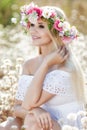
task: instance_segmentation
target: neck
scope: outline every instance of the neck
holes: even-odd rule
[[[53,42],[52,42],[48,44],[43,46],[40,46],[41,51],[41,55],[44,57],[52,52],[56,50],[57,47],[55,46]]]

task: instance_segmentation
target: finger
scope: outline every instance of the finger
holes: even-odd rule
[[[62,58],[65,56],[65,50],[61,50],[59,54]]]
[[[50,129],[52,129],[53,125],[52,120],[49,114],[48,113],[47,119],[48,117],[49,125]]]
[[[69,53],[67,53],[64,57],[63,59],[65,60],[69,57]]]
[[[42,117],[40,117],[41,125],[42,128],[45,129],[45,125],[44,118]]]
[[[58,54],[58,58],[61,58],[62,59],[65,54],[65,51],[61,50]]]
[[[63,46],[59,46],[57,52],[58,53],[61,51]]]
[[[49,130],[47,129],[51,127],[50,126],[49,122],[48,117],[44,117],[45,129]]]
[[[41,129],[42,127],[42,126],[40,118],[38,118],[36,119],[38,124]]]

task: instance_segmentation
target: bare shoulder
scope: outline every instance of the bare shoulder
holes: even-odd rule
[[[23,70],[22,74],[28,74],[26,75],[32,74],[32,71],[33,73],[38,64],[39,58],[39,56],[36,57],[32,58],[24,62],[23,66]]]

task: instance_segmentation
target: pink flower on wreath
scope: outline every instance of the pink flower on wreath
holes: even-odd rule
[[[42,15],[42,10],[40,8],[36,7],[32,8],[34,9],[30,9],[26,12],[28,15],[32,13],[34,12],[32,11],[36,12],[39,17],[43,16]]]
[[[63,42],[63,43],[67,44],[68,42],[68,44],[72,42],[74,40],[70,37],[65,36],[61,37],[61,38]]]
[[[52,12],[51,16],[49,17],[54,18],[56,16],[55,12]]]
[[[61,31],[63,31],[63,28],[59,26],[60,22],[60,20],[56,20],[54,24],[54,28],[60,32]]]

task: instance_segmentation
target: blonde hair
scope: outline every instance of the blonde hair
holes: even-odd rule
[[[74,90],[76,94],[77,100],[80,102],[85,104],[86,102],[85,95],[84,90],[85,92],[84,88],[85,84],[84,80],[85,82],[84,77],[84,75],[80,65],[74,54],[74,52],[72,50],[72,46],[68,46],[68,48],[70,55],[69,59],[66,61],[66,67],[70,68],[72,81],[72,85]]]
[[[67,60],[64,65],[68,68],[70,69],[72,81],[72,85],[77,97],[77,100],[82,103],[84,102],[85,104],[85,100],[84,87],[84,78],[82,70],[80,66],[73,53],[70,45],[67,45],[68,51],[69,49],[70,56]],[[67,19],[65,13],[60,8],[52,6],[46,6],[41,8],[46,9],[54,9],[56,12],[58,17],[61,18]],[[57,47],[61,45],[65,45],[64,44],[59,35],[54,34],[53,29],[49,30],[49,31],[51,35],[51,37],[54,43],[55,42],[57,45]],[[39,52],[41,55],[41,50],[39,47]]]

